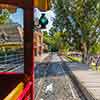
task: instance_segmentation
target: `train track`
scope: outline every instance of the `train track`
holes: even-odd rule
[[[40,79],[38,83],[39,83],[39,86],[35,98],[36,96],[35,100],[96,100],[83,88],[85,87],[82,87],[81,83],[78,82],[78,81],[70,70],[66,64],[66,61],[65,63],[61,57],[60,58],[61,61],[59,62],[55,62],[56,60],[52,62],[50,61],[54,58],[49,59],[51,58],[48,59],[50,60],[49,63],[46,63],[45,66],[44,72],[42,77],[39,77]],[[53,88],[52,91],[45,92],[45,90],[46,90],[48,86],[50,86],[51,84]],[[54,71],[56,68],[56,72]],[[38,66],[41,67],[41,65]],[[54,59],[56,59],[55,57]]]
[[[72,78],[71,80],[68,74],[69,73],[66,73],[64,68],[63,67],[65,66],[61,58],[60,57],[61,62],[57,62],[55,66],[54,65],[55,62],[51,62],[49,61],[49,63],[44,64],[46,65],[42,65],[45,66],[44,72],[42,76],[43,77],[38,77],[38,81],[36,78],[36,88],[39,88],[38,89],[34,91],[37,91],[35,96],[35,100],[87,100],[86,98],[82,98],[84,97],[81,93],[80,91],[79,93],[79,89],[77,91],[77,88],[80,88],[78,86],[76,89],[75,85],[76,84],[73,84]],[[52,92],[48,91],[47,94],[45,91],[47,86],[48,87],[49,85],[51,84],[54,90],[50,91]],[[54,67],[56,67],[56,72],[54,72],[51,70],[50,72],[51,66],[53,70]],[[39,68],[42,66],[38,65]],[[51,59],[49,58],[50,61]],[[38,83],[38,87],[37,86]]]
[[[41,92],[42,92],[43,85],[46,77],[46,73],[48,69],[48,66],[49,66],[49,61],[51,56],[49,56],[45,59],[45,62],[41,64],[38,64],[36,66],[37,69],[35,69],[35,73],[38,73],[37,75],[35,74],[35,78],[38,78],[38,80],[37,79],[35,83],[39,83],[37,87],[39,89],[35,90],[37,92],[35,93],[35,100],[40,100],[41,97]],[[41,69],[40,69],[40,65],[41,65]],[[42,71],[38,71],[38,69]],[[41,78],[42,77],[42,79]],[[37,71],[38,71],[38,72]]]

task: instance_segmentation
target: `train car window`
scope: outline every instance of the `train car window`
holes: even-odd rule
[[[0,4],[0,72],[13,72],[24,73],[24,17],[23,19],[24,15],[24,11],[23,9],[16,6],[11,5],[7,4]]]

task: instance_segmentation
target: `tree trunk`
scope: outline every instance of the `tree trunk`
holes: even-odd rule
[[[83,47],[82,58],[82,63],[88,64],[87,63],[88,58],[87,60],[88,55],[88,52],[86,43],[83,43]]]

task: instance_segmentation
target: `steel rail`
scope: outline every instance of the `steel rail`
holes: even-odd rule
[[[77,99],[77,96],[76,96],[71,84],[72,84],[70,78],[67,78],[66,75],[66,74],[63,68],[62,64],[59,63],[60,66],[64,75],[66,81],[67,80],[69,81],[68,84],[71,91],[72,95],[74,99]]]
[[[40,92],[42,92],[43,84],[44,83],[47,72],[48,69],[50,64],[49,65],[50,56],[46,57],[49,58],[47,62],[49,62],[44,65],[45,69],[45,70],[42,80],[39,81],[40,85],[39,90],[37,94],[38,95],[36,95],[34,100],[40,100],[40,97],[42,93]]]

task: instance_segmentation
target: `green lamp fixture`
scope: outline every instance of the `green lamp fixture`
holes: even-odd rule
[[[43,13],[39,20],[39,24],[40,24],[42,29],[46,28],[46,26],[48,23],[48,19],[46,18],[44,13]]]

